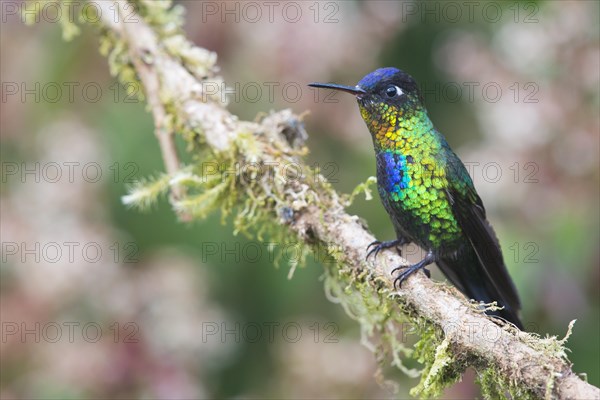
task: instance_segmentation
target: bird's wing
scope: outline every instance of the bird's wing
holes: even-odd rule
[[[454,215],[463,232],[470,242],[479,260],[488,281],[496,290],[501,300],[515,311],[520,309],[520,301],[515,287],[506,268],[498,240],[491,226],[486,218],[486,213],[481,200],[464,165],[454,154],[447,166],[447,175],[448,185],[446,192]]]

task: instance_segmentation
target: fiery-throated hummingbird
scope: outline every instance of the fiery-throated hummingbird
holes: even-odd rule
[[[344,91],[356,96],[361,114],[371,134],[375,150],[377,182],[381,200],[393,224],[396,234],[395,240],[381,242],[375,241],[367,249],[367,258],[372,254],[377,255],[381,250],[413,242],[427,253],[417,264],[395,268],[392,273],[400,272],[393,284],[400,286],[411,274],[435,262],[447,278],[469,298],[487,303],[496,302],[502,309],[488,312],[489,315],[498,316],[523,329],[518,314],[521,302],[505,265],[497,237],[487,219],[483,204],[464,165],[448,144],[443,135],[435,129],[429,117],[415,80],[410,75],[396,68],[381,68],[367,75],[355,86],[345,86],[336,84],[312,83],[308,86]]]

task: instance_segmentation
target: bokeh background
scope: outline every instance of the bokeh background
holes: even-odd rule
[[[276,267],[265,243],[232,234],[232,227],[217,214],[194,224],[178,223],[166,200],[146,214],[126,208],[120,200],[134,181],[159,174],[163,167],[149,112],[109,75],[106,59],[99,54],[97,31],[87,25],[72,42],[63,42],[61,29],[48,8],[38,24],[27,28],[3,1],[1,33],[2,110],[0,144],[2,157],[0,307],[2,325],[0,387],[1,398],[235,398],[258,397],[307,398],[405,398],[417,381],[392,371],[388,376],[400,383],[397,395],[374,377],[377,365],[370,351],[360,344],[358,325],[326,297],[321,280],[322,266],[312,257],[288,279],[291,249]],[[396,66],[412,74],[420,84],[433,121],[468,166],[502,244],[506,262],[522,297],[524,322],[530,330],[562,337],[570,320],[578,319],[568,345],[575,372],[586,373],[591,384],[600,385],[599,314],[599,161],[600,9],[597,1],[505,2],[389,2],[253,2],[175,2],[186,9],[185,29],[190,41],[218,53],[222,76],[236,94],[229,97],[230,109],[246,120],[273,109],[290,108],[306,115],[311,162],[321,166],[339,191],[346,193],[375,173],[370,138],[352,98],[309,90],[304,84],[313,81],[353,84],[376,67]],[[392,238],[393,231],[377,198],[357,200],[349,210],[363,218],[379,239]],[[474,398],[480,395],[469,370],[462,381],[445,393],[446,398]]]

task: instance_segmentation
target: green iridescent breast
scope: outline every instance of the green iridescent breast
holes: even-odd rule
[[[373,136],[378,160],[378,179],[382,196],[386,196],[386,208],[391,217],[396,213],[397,222],[401,224],[404,231],[410,232],[420,242],[437,246],[441,244],[461,240],[461,231],[454,216],[445,190],[449,185],[446,174],[446,158],[439,156],[445,152],[445,141],[435,130],[425,113],[416,113],[408,120],[389,117],[389,107],[386,107],[382,118],[370,119],[367,123]],[[397,109],[393,113],[398,118]]]

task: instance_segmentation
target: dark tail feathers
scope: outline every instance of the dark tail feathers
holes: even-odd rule
[[[518,310],[510,306],[515,303],[515,299],[510,298],[512,293],[502,292],[487,274],[480,261],[472,249],[469,246],[467,251],[456,259],[450,258],[443,258],[438,260],[437,264],[446,277],[462,292],[469,298],[478,301],[489,303],[496,301],[497,305],[504,308],[501,310],[485,312],[489,315],[499,317],[516,325],[519,329],[525,330],[517,314]],[[518,299],[516,301],[518,305]]]

